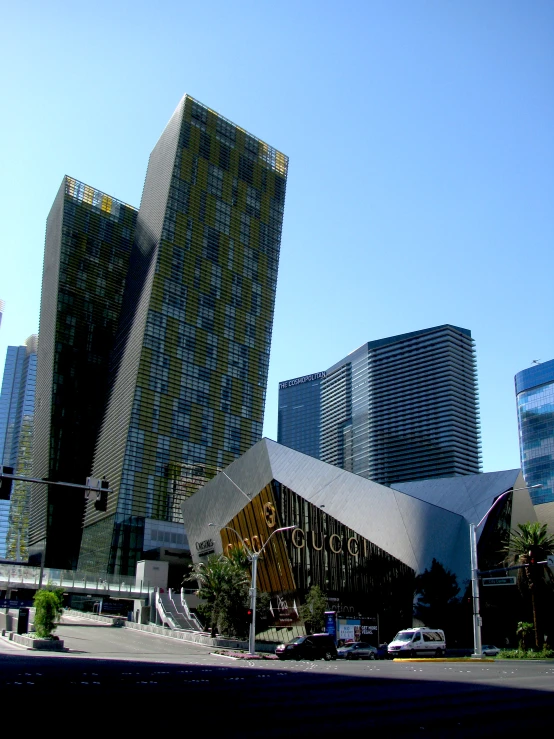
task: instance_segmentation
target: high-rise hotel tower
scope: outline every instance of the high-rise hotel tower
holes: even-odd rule
[[[287,157],[187,95],[181,101],[151,154],[131,247],[110,362],[100,424],[91,453],[91,464],[79,474],[106,477],[114,491],[104,513],[87,503],[78,565],[80,569],[131,574],[145,551],[164,545],[176,551],[185,547],[180,502],[261,438],[288,162]],[[59,321],[54,310],[48,320]]]
[[[366,343],[324,372],[280,383],[279,396],[279,441],[307,454],[385,485],[399,482],[479,473],[481,461],[476,365],[473,340],[470,331],[450,325],[435,327]],[[317,455],[311,450],[319,447]]]

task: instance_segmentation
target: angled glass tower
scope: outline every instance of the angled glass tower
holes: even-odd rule
[[[33,476],[50,480],[83,484],[90,473],[96,439],[101,425],[110,387],[109,363],[119,320],[137,214],[136,209],[70,177],[64,178],[47,220],[38,347]],[[55,486],[32,485],[29,540],[31,561],[50,567],[72,569],[77,564],[83,520],[84,496],[82,492]]]
[[[13,468],[16,474],[30,476],[32,467],[34,399],[36,378],[37,336],[32,334],[23,346],[8,346],[0,396],[0,463]],[[28,533],[30,484],[15,480],[12,484],[12,493],[10,501],[0,501],[0,558],[26,560],[28,556]]]
[[[529,491],[535,505],[554,502],[554,360],[550,360],[517,373],[515,377],[515,383],[522,471],[528,486],[540,484],[541,488]]]
[[[78,568],[132,574],[143,551],[161,539],[177,548],[183,535],[180,501],[261,438],[288,162],[287,157],[187,95],[181,101],[151,154],[139,212],[118,336],[112,358],[110,395],[95,451],[92,472],[95,477],[106,476],[115,491],[110,497],[107,512],[100,512],[88,505]]]
[[[324,372],[318,383],[318,397],[311,397],[312,412],[304,417],[280,412],[278,438],[293,448],[309,453],[300,443],[301,436],[319,437],[319,459],[385,485],[398,482],[479,473],[481,466],[481,456],[475,352],[470,331],[449,324],[366,343]],[[305,402],[303,383],[293,384],[280,383],[280,405],[293,408]]]

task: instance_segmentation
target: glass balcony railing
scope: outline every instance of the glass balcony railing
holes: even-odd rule
[[[134,576],[106,575],[97,575],[76,570],[65,570],[44,568],[42,575],[42,585],[50,584],[55,587],[80,591],[115,593],[124,593],[134,597],[152,594],[156,589],[148,582],[136,581]],[[33,587],[38,587],[41,579],[40,567],[31,567],[14,564],[0,564],[0,588]]]

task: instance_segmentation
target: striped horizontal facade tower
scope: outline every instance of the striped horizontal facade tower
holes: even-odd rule
[[[90,503],[85,513],[79,569],[133,574],[136,562],[164,531],[168,541],[177,543],[183,532],[181,501],[261,438],[288,162],[287,157],[187,95],[181,101],[151,154],[138,216],[118,335],[112,356],[112,386],[95,451],[91,474],[108,479],[115,493],[110,495],[107,512],[98,512]]]
[[[319,452],[316,456],[324,461],[385,485],[406,481],[479,473],[481,469],[481,447],[475,350],[470,331],[450,325],[436,327],[366,343],[320,375],[310,398],[310,414],[302,414],[307,395],[303,383],[280,382],[279,439],[288,439],[292,448],[309,453],[301,439],[319,435]],[[296,426],[303,424],[302,435]]]
[[[109,394],[110,359],[118,326],[137,214],[135,209],[88,185],[66,176],[63,180],[47,220],[38,343],[33,464],[33,477],[82,484],[90,473],[95,445]],[[77,566],[84,508],[83,495],[67,488],[34,484],[32,489],[29,528],[29,549],[31,562],[49,567],[69,569]]]

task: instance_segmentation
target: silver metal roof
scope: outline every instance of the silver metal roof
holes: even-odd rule
[[[264,438],[226,468],[225,472],[233,483],[222,472],[182,505],[183,516],[193,556],[196,543],[211,537],[220,548],[219,529],[233,517],[272,480],[276,480],[375,544],[419,573],[430,567],[433,557],[456,574],[459,582],[470,578],[469,530],[468,521],[478,522],[498,495],[511,487],[525,487],[519,470],[400,484],[393,489],[348,472]],[[519,520],[534,520],[529,496],[526,492],[519,499],[517,509]],[[297,523],[289,520],[284,525]],[[208,527],[210,521],[217,526]]]

